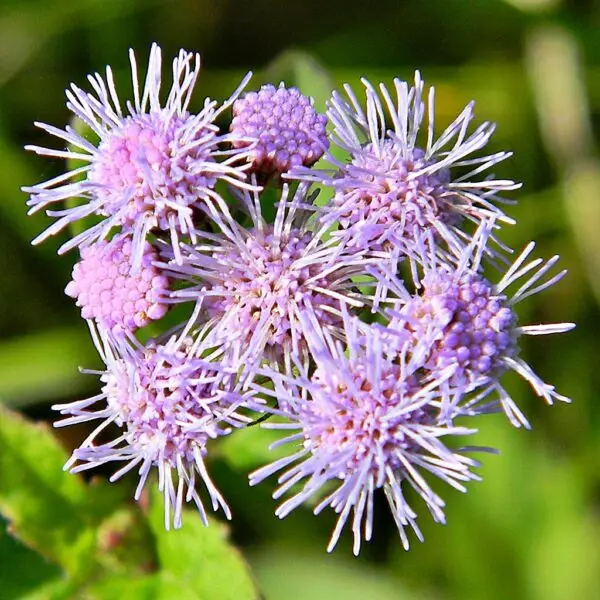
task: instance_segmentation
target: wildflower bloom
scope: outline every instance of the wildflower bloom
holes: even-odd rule
[[[160,48],[155,44],[151,48],[148,70],[141,95],[134,52],[130,50],[134,103],[128,102],[124,111],[118,98],[111,69],[106,67],[106,81],[98,74],[88,77],[94,93],[85,92],[73,84],[67,92],[67,108],[100,140],[96,146],[69,125],[63,130],[41,123],[35,124],[69,145],[66,150],[27,146],[40,155],[83,161],[84,165],[43,183],[22,189],[30,194],[30,213],[53,206],[69,198],[79,198],[83,203],[60,210],[46,210],[58,220],[32,242],[38,243],[76,221],[93,215],[104,218],[62,245],[59,252],[104,238],[114,226],[133,236],[133,262],[139,267],[144,240],[149,232],[156,229],[169,234],[176,250],[178,237],[183,234],[194,238],[194,208],[214,212],[216,206],[224,206],[224,202],[214,188],[219,179],[243,186],[248,150],[222,150],[221,145],[229,141],[230,136],[220,134],[214,120],[232,104],[248,78],[220,108],[215,101],[206,100],[203,109],[197,114],[191,114],[188,107],[200,67],[200,56],[182,50],[173,62],[174,81],[165,104],[161,105],[160,97],[162,61]]]
[[[505,152],[472,157],[486,146],[495,128],[493,124],[485,122],[468,135],[467,131],[473,118],[473,103],[469,104],[438,138],[434,141],[434,88],[430,88],[426,99],[420,74],[416,71],[414,87],[398,79],[394,80],[395,99],[385,85],[379,84],[379,93],[372,84],[363,79],[366,95],[366,112],[349,85],[344,86],[349,102],[335,91],[328,105],[327,115],[333,126],[332,142],[348,154],[347,162],[340,162],[330,151],[324,156],[335,168],[331,171],[297,168],[289,176],[333,187],[334,195],[325,212],[324,222],[330,224],[339,223],[340,229],[336,234],[357,247],[392,248],[404,253],[413,249],[415,240],[425,231],[432,231],[450,248],[463,247],[470,236],[460,226],[465,219],[477,224],[493,215],[498,221],[513,222],[495,205],[506,201],[497,194],[520,186],[512,181],[489,178],[478,180],[477,176],[512,154]],[[455,176],[454,172],[457,168],[468,172]],[[386,113],[389,118],[391,129],[386,123]]]
[[[355,553],[359,553],[362,538],[369,541],[372,533],[374,492],[383,487],[405,549],[410,545],[405,528],[412,528],[421,541],[423,537],[416,523],[416,514],[405,498],[405,485],[411,486],[425,502],[435,521],[444,523],[443,501],[432,489],[422,474],[434,475],[458,490],[465,491],[463,482],[479,478],[470,470],[478,463],[447,446],[442,439],[474,433],[471,429],[440,423],[438,417],[441,404],[440,384],[451,374],[453,368],[424,379],[420,374],[422,353],[419,348],[408,349],[414,340],[410,338],[400,359],[386,351],[387,346],[379,331],[372,327],[368,328],[345,315],[346,347],[326,332],[318,330],[318,322],[308,337],[316,365],[313,374],[298,363],[299,376],[293,378],[274,372],[269,374],[275,384],[274,391],[262,390],[286,401],[294,410],[274,411],[285,419],[280,423],[270,421],[263,426],[292,432],[276,444],[294,443],[298,446],[294,452],[252,473],[249,480],[252,485],[281,470],[274,498],[279,498],[299,483],[302,487],[278,507],[276,513],[281,519],[315,495],[321,499],[314,509],[316,515],[329,505],[339,516],[327,550],[334,548],[347,521],[351,518]]]
[[[76,300],[105,366],[102,371],[83,371],[100,377],[101,392],[92,397],[52,407],[63,415],[55,426],[90,423],[91,432],[64,466],[75,473],[115,462],[111,482],[136,469],[138,500],[154,468],[164,500],[165,528],[181,526],[184,503],[194,502],[207,525],[206,497],[230,519],[230,509],[206,470],[212,441],[254,422],[253,412],[271,417],[260,425],[284,433],[272,447],[291,448],[286,455],[250,473],[251,486],[276,474],[279,518],[307,502],[317,514],[330,507],[338,517],[327,549],[332,552],[346,526],[352,529],[354,554],[372,537],[375,494],[384,492],[405,550],[413,534],[422,541],[416,503],[422,502],[436,522],[445,523],[444,502],[437,492],[438,479],[464,493],[468,481],[479,480],[470,451],[490,448],[462,445],[462,436],[474,433],[471,417],[502,410],[516,428],[530,424],[500,382],[507,370],[515,371],[548,403],[569,400],[543,381],[520,356],[521,336],[565,332],[574,324],[520,325],[515,305],[554,284],[566,273],[550,274],[558,258],[531,260],[532,242],[511,265],[494,233],[502,224],[514,222],[502,212],[503,193],[520,187],[514,181],[494,178],[488,171],[512,153],[485,151],[496,126],[486,121],[472,130],[473,102],[438,136],[434,132],[435,98],[416,71],[414,85],[395,79],[391,88],[363,80],[366,108],[348,84],[330,99],[326,116],[315,111],[312,100],[295,88],[269,85],[242,95],[250,73],[224,104],[207,99],[198,114],[191,111],[191,99],[200,68],[200,55],[181,50],[173,62],[173,82],[165,98],[161,93],[162,51],[153,43],[145,80],[140,83],[135,55],[130,51],[133,99],[121,105],[111,69],[88,76],[90,93],[72,84],[65,94],[74,121],[63,129],[36,122],[67,149],[27,146],[38,154],[69,161],[67,173],[27,188],[29,212],[45,211],[55,222],[32,242],[37,243],[77,223],[80,232],[60,247],[59,254],[77,247],[81,255],[65,292]],[[144,343],[136,338],[137,329],[162,318],[172,304],[188,303],[194,308],[187,321]],[[485,275],[483,259],[505,270],[496,284]],[[227,133],[216,125],[230,107],[234,115]],[[329,195],[326,206],[317,206],[315,185]],[[314,168],[322,156],[331,168]]]
[[[310,217],[312,213],[303,208],[312,201],[306,194],[307,186],[301,184],[291,198],[289,187],[285,185],[278,203],[274,224],[268,224],[262,216],[259,193],[242,191],[238,195],[241,206],[249,214],[252,224],[251,228],[243,228],[231,219],[221,234],[198,233],[206,242],[194,247],[184,247],[182,265],[164,263],[163,268],[174,278],[182,281],[188,286],[171,294],[174,301],[194,301],[201,304],[209,325],[214,324],[219,340],[224,344],[232,362],[250,367],[267,357],[279,361],[283,359],[289,367],[291,353],[308,356],[300,314],[309,309],[317,315],[322,327],[335,329],[341,327],[340,300],[360,308],[370,299],[358,291],[352,277],[364,273],[368,260],[357,254],[346,256],[333,240],[324,241],[324,228],[311,229]]]
[[[252,170],[267,177],[273,173],[286,173],[293,167],[301,165],[309,167],[319,159],[329,144],[325,130],[327,122],[326,116],[315,112],[312,99],[302,95],[297,88],[285,88],[282,83],[278,88],[272,85],[263,85],[258,92],[250,92],[235,101],[233,105],[233,118],[230,128],[231,133],[240,136],[240,140],[233,140],[233,147],[243,148],[248,146],[248,139],[257,139],[251,151]]]
[[[242,427],[251,420],[237,411],[251,399],[252,393],[240,394],[227,373],[219,365],[194,358],[200,349],[185,337],[185,332],[162,343],[151,341],[144,347],[124,337],[99,336],[92,328],[106,367],[105,372],[97,373],[104,385],[100,394],[87,399],[52,407],[68,417],[54,424],[62,426],[96,420],[102,421],[74,453],[65,466],[75,473],[112,462],[122,461],[126,464],[111,477],[112,482],[137,466],[140,478],[134,497],[138,500],[153,466],[158,469],[159,489],[164,494],[165,510],[165,527],[169,529],[172,519],[175,527],[180,527],[183,502],[195,501],[203,521],[207,525],[205,509],[196,488],[197,483],[202,484],[209,496],[214,510],[221,508],[227,517],[231,516],[227,504],[211,480],[204,463],[209,440],[229,433],[232,427]],[[94,442],[111,422],[120,428],[119,436],[108,442]]]
[[[169,280],[152,263],[158,259],[158,252],[146,241],[143,247],[140,269],[134,273],[131,259],[132,243],[128,237],[122,236],[109,242],[100,241],[81,250],[81,260],[74,266],[72,278],[65,290],[66,294],[77,299],[77,305],[81,307],[83,319],[93,319],[100,325],[113,331],[122,330],[132,332],[154,320],[162,318],[168,310]]]
[[[530,384],[536,394],[552,404],[554,400],[570,401],[555,391],[554,387],[543,382],[519,355],[519,336],[524,335],[543,335],[565,332],[575,327],[573,323],[562,323],[531,325],[519,325],[515,305],[527,298],[552,286],[566,274],[564,270],[545,280],[545,276],[560,258],[555,256],[545,262],[540,258],[527,262],[535,246],[532,241],[519,255],[497,284],[490,283],[480,272],[481,261],[490,231],[483,226],[478,231],[469,247],[463,252],[457,266],[453,267],[437,259],[434,252],[427,253],[423,244],[424,277],[418,284],[421,290],[412,295],[407,292],[402,283],[393,276],[388,278],[387,283],[399,296],[398,309],[389,324],[389,328],[409,331],[417,338],[424,336],[434,340],[423,368],[433,373],[454,365],[455,369],[449,382],[466,393],[478,388],[480,395],[466,404],[469,409],[475,410],[478,403],[493,392],[497,393],[504,412],[515,427],[530,427],[528,421],[500,383],[501,376],[508,370],[514,370]],[[511,297],[506,290],[520,280],[520,286]]]

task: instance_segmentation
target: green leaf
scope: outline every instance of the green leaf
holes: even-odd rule
[[[204,527],[198,515],[190,510],[184,511],[184,526],[179,530],[165,531],[164,526],[162,494],[156,492],[151,496],[150,525],[155,535],[159,566],[161,573],[161,593],[158,597],[166,599],[173,598],[195,600],[250,600],[259,598],[259,594],[253,581],[247,565],[241,555],[227,540],[228,530],[225,525],[212,519],[209,527]]]
[[[160,597],[160,591],[163,586],[162,578],[160,574],[153,574],[143,577],[136,577],[126,576],[120,577],[108,576],[84,589],[80,591],[81,596],[87,600],[103,600],[109,598],[123,598],[129,600],[158,600]],[[184,597],[177,595],[177,599]]]
[[[0,406],[0,511],[10,522],[11,531],[22,541],[48,559],[63,567],[66,572],[73,575],[88,571],[98,563],[94,558],[98,550],[97,527],[115,508],[123,495],[117,486],[101,485],[89,486],[79,477],[65,473],[62,468],[68,456],[46,425],[29,423],[23,417]]]
[[[37,588],[26,595],[20,596],[18,600],[72,600],[76,598],[83,600],[83,598],[78,592],[77,588],[70,579],[60,578],[47,583]]]
[[[60,575],[60,570],[54,565],[45,560],[40,556],[22,544],[15,538],[4,531],[5,521],[0,518],[0,580],[2,588],[1,596],[3,600],[18,600],[22,598],[29,592],[52,579],[54,579]]]
[[[129,578],[139,575],[144,576],[155,571],[157,561],[154,549],[154,541],[148,522],[140,509],[127,507],[117,510],[107,518],[102,521],[97,530],[97,558],[98,566],[112,578],[122,575]],[[113,507],[118,507],[113,502]]]
[[[76,570],[77,557],[90,549],[94,542],[93,535],[78,508],[83,503],[88,490],[81,480],[63,472],[62,468],[67,456],[45,426],[31,424],[17,414],[0,407],[0,510],[11,523],[12,529],[19,538],[49,559],[55,561],[69,571]]]

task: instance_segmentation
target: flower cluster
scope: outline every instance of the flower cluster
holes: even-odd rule
[[[565,272],[550,272],[559,257],[532,260],[533,242],[512,262],[496,235],[502,224],[514,222],[501,209],[504,192],[520,187],[512,181],[496,179],[486,171],[511,154],[484,152],[495,126],[487,122],[469,132],[474,110],[471,103],[436,139],[434,94],[416,73],[413,85],[396,79],[392,89],[364,81],[365,103],[346,84],[345,97],[334,92],[323,115],[297,88],[270,85],[244,93],[249,75],[223,104],[205,98],[202,110],[194,113],[192,96],[200,68],[200,57],[182,50],[173,62],[173,81],[165,102],[161,101],[161,51],[153,45],[144,84],[140,86],[135,56],[130,54],[134,97],[122,107],[111,70],[88,77],[91,93],[72,85],[66,96],[75,121],[64,129],[38,123],[68,149],[28,147],[37,153],[70,161],[74,167],[46,182],[25,188],[32,212],[43,210],[56,221],[33,242],[41,241],[76,224],[78,232],[58,250],[79,249],[80,255],[65,293],[75,298],[105,365],[99,395],[54,407],[65,417],[57,425],[99,422],[66,464],[74,473],[111,462],[123,463],[112,480],[135,468],[139,472],[138,497],[155,467],[165,504],[165,526],[180,527],[184,502],[194,502],[206,524],[203,496],[230,518],[230,510],[207,471],[211,448],[222,438],[260,419],[262,426],[284,432],[276,445],[291,448],[288,454],[250,473],[251,485],[277,474],[276,498],[286,497],[275,512],[282,518],[302,504],[310,504],[316,514],[329,507],[339,516],[328,549],[334,549],[347,522],[352,529],[355,554],[373,534],[374,495],[384,492],[405,549],[412,534],[422,540],[414,491],[436,522],[445,522],[444,503],[437,490],[439,480],[460,491],[479,476],[463,436],[477,434],[470,418],[503,411],[511,425],[529,427],[528,420],[500,382],[508,369],[517,372],[546,403],[569,400],[540,378],[520,355],[520,336],[565,332],[572,324],[521,325],[515,305],[559,281]],[[189,308],[184,321],[174,326],[166,314],[175,305]],[[229,129],[221,129],[230,108]]]

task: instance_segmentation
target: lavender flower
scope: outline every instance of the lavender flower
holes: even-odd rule
[[[314,321],[314,328],[308,338],[317,367],[312,374],[301,364],[296,365],[300,375],[291,377],[274,372],[268,373],[276,385],[274,391],[254,387],[285,401],[292,410],[272,411],[285,418],[282,423],[268,422],[263,426],[293,432],[276,444],[294,443],[298,448],[290,454],[252,473],[249,480],[252,485],[281,470],[274,498],[279,498],[299,483],[302,488],[277,508],[276,513],[281,519],[313,496],[321,498],[314,510],[316,515],[329,505],[339,516],[327,550],[334,548],[351,513],[355,555],[359,553],[362,538],[369,541],[372,533],[374,492],[380,488],[384,489],[405,549],[410,545],[405,528],[412,528],[421,541],[423,537],[416,523],[416,514],[405,498],[403,486],[411,486],[425,502],[435,521],[444,523],[443,501],[433,490],[422,474],[427,473],[441,479],[458,490],[465,491],[462,482],[479,479],[471,470],[478,463],[447,446],[441,439],[473,433],[471,429],[440,423],[438,418],[443,399],[440,386],[452,374],[452,368],[425,378],[420,374],[423,353],[413,338],[405,345],[401,358],[387,352],[387,345],[378,329],[368,328],[345,315],[347,347],[336,341]]]
[[[63,150],[28,145],[35,153],[82,164],[45,182],[28,187],[30,214],[42,210],[57,220],[32,243],[38,243],[83,219],[87,228],[60,247],[59,253],[78,247],[81,254],[65,293],[75,298],[106,368],[102,371],[83,371],[98,376],[103,387],[96,396],[52,407],[64,416],[55,426],[95,422],[95,427],[64,467],[76,473],[114,462],[119,465],[111,481],[135,469],[140,475],[134,497],[138,500],[154,467],[164,499],[165,528],[181,526],[184,502],[194,502],[207,525],[203,496],[231,519],[229,507],[208,474],[205,463],[211,442],[253,422],[253,412],[271,416],[261,427],[287,432],[274,446],[293,445],[289,454],[249,474],[251,486],[277,473],[276,499],[286,498],[275,511],[281,519],[305,502],[318,514],[329,506],[338,516],[327,550],[333,551],[347,523],[352,528],[355,555],[372,535],[375,492],[383,489],[405,550],[413,533],[423,541],[415,510],[405,495],[416,493],[436,522],[445,523],[444,502],[434,489],[438,479],[464,493],[467,481],[478,480],[470,451],[490,448],[461,445],[462,437],[476,432],[466,420],[485,413],[503,411],[516,428],[530,424],[500,382],[505,372],[513,369],[548,403],[569,400],[539,378],[520,355],[520,336],[566,332],[574,324],[519,325],[515,304],[559,282],[565,272],[547,276],[559,257],[531,260],[532,242],[511,265],[493,231],[512,220],[501,211],[502,193],[520,185],[488,174],[490,168],[510,156],[510,152],[485,153],[495,126],[487,121],[468,133],[474,117],[471,102],[437,138],[434,133],[434,88],[426,92],[418,71],[413,86],[396,78],[392,89],[364,81],[366,110],[348,84],[345,97],[334,93],[323,116],[298,89],[269,85],[240,97],[250,75],[222,105],[207,99],[198,115],[190,112],[191,97],[200,69],[200,56],[181,50],[173,62],[173,83],[165,101],[161,99],[161,50],[153,44],[144,83],[140,87],[135,56],[130,50],[134,100],[121,106],[111,69],[88,77],[91,93],[72,84],[65,94],[76,125],[61,128],[35,123],[68,147]],[[188,320],[144,344],[135,337],[137,329],[163,317],[170,305],[188,302],[194,307]],[[486,279],[483,258],[508,265],[498,284]],[[267,217],[274,191],[259,187],[270,179],[281,188],[272,220]],[[231,106],[234,115],[228,133],[222,133],[216,123]],[[316,207],[314,184],[326,189],[328,204]],[[332,169],[313,168],[322,156]],[[331,148],[325,126],[332,124]],[[360,321],[369,308],[371,323]]]
[[[220,135],[214,120],[231,105],[247,81],[221,106],[207,99],[201,113],[194,115],[189,113],[188,108],[200,67],[200,57],[182,50],[173,62],[174,81],[165,105],[161,106],[160,96],[162,60],[160,48],[154,43],[150,55],[148,71],[141,96],[134,53],[130,50],[134,103],[127,103],[127,112],[123,111],[117,94],[111,69],[106,67],[106,81],[98,74],[88,77],[94,93],[86,93],[73,84],[67,92],[67,106],[99,140],[97,147],[70,126],[63,130],[41,123],[36,125],[69,145],[67,151],[28,145],[30,149],[41,155],[83,161],[84,165],[43,183],[22,189],[30,194],[30,214],[55,205],[69,198],[82,199],[82,204],[60,210],[47,210],[47,214],[59,219],[32,242],[38,243],[74,222],[92,215],[105,217],[99,222],[60,246],[60,253],[77,246],[85,246],[106,236],[114,226],[133,236],[133,262],[138,267],[142,257],[143,242],[150,231],[156,229],[170,234],[175,250],[180,235],[188,235],[194,240],[194,209],[211,212],[225,203],[214,188],[219,179],[242,186],[248,150],[221,150],[220,145],[231,140],[229,135]]]
[[[329,144],[325,131],[327,120],[326,116],[315,112],[311,99],[303,95],[295,88],[285,88],[281,83],[278,89],[272,85],[265,85],[257,92],[249,92],[233,103],[233,118],[230,129],[232,134],[239,135],[241,139],[233,141],[234,147],[244,148],[249,145],[248,139],[258,140],[250,151],[253,171],[266,177],[274,173],[286,173],[293,167],[301,165],[309,167],[319,159]]]
[[[259,193],[239,192],[238,199],[252,220],[252,227],[247,230],[231,219],[220,234],[198,233],[206,242],[194,247],[184,247],[182,265],[172,264],[162,265],[172,277],[183,281],[189,286],[172,294],[174,301],[195,301],[201,305],[207,320],[206,327],[215,326],[212,339],[223,344],[232,364],[254,367],[264,358],[284,362],[289,371],[291,354],[308,357],[300,315],[308,309],[315,313],[322,327],[335,330],[341,327],[340,300],[356,307],[362,307],[370,299],[357,289],[353,276],[365,275],[365,266],[370,262],[359,254],[346,255],[332,240],[324,241],[325,227],[311,230],[309,217],[313,214],[303,208],[310,205],[311,199],[306,197],[307,185],[301,185],[290,199],[289,187],[285,185],[278,205],[274,224],[268,224],[262,216]]]
[[[91,328],[106,367],[104,372],[86,371],[99,376],[104,385],[100,394],[87,399],[52,407],[68,417],[58,422],[54,426],[63,426],[96,420],[102,420],[64,467],[75,473],[108,463],[122,461],[126,464],[111,477],[112,482],[137,466],[140,477],[134,497],[138,500],[153,466],[158,468],[159,488],[165,498],[165,527],[169,529],[172,517],[175,528],[180,527],[183,502],[195,501],[203,521],[207,525],[206,512],[195,485],[200,482],[206,489],[214,510],[221,508],[227,518],[231,517],[228,506],[208,475],[205,462],[208,440],[228,434],[232,428],[244,426],[251,420],[239,412],[252,397],[252,392],[240,393],[233,383],[232,376],[218,365],[195,357],[202,349],[185,338],[185,331],[178,337],[173,336],[165,343],[149,342],[144,348],[131,339],[101,335]],[[97,443],[96,439],[112,422],[122,430],[113,441]]]
[[[147,242],[143,246],[140,269],[134,273],[131,264],[132,242],[127,236],[121,236],[109,242],[100,241],[81,250],[81,260],[74,266],[72,278],[65,290],[66,294],[77,299],[77,305],[82,308],[82,318],[93,319],[100,325],[115,332],[120,331],[128,331],[132,333],[152,321],[162,318],[168,310],[169,280],[152,263],[158,259],[157,251]]]
[[[424,367],[432,373],[454,366],[454,371],[448,382],[467,393],[478,388],[479,394],[465,405],[467,409],[476,411],[478,404],[493,392],[498,394],[502,407],[513,426],[530,428],[526,418],[500,383],[501,376],[508,370],[514,370],[528,382],[536,393],[550,404],[555,400],[571,401],[555,391],[554,387],[543,382],[519,355],[519,336],[524,335],[543,335],[565,332],[573,328],[574,323],[561,323],[534,325],[519,325],[514,306],[519,302],[552,286],[566,274],[565,269],[544,282],[544,277],[560,258],[555,256],[545,262],[540,258],[527,262],[536,244],[532,242],[523,250],[498,283],[493,284],[480,273],[481,260],[488,240],[489,227],[481,226],[471,244],[463,253],[457,267],[451,267],[437,259],[434,252],[426,252],[427,245],[423,243],[421,262],[425,265],[419,293],[411,295],[397,278],[388,274],[387,283],[399,297],[399,307],[389,325],[391,329],[409,331],[417,339],[424,337],[434,340]],[[512,296],[507,295],[507,288],[524,278]]]
[[[289,176],[333,187],[334,194],[323,219],[326,224],[339,223],[341,228],[337,235],[356,247],[386,248],[406,253],[413,249],[415,240],[425,231],[432,231],[450,248],[464,247],[471,236],[459,227],[465,219],[477,224],[493,215],[498,221],[513,222],[494,204],[507,201],[497,196],[500,192],[519,188],[513,181],[488,178],[478,181],[476,176],[510,156],[509,152],[471,157],[486,146],[496,126],[485,122],[469,135],[467,131],[473,116],[473,103],[469,104],[434,142],[434,88],[429,89],[428,98],[424,100],[424,85],[417,71],[413,88],[398,79],[394,80],[395,100],[383,84],[379,84],[379,92],[367,81],[363,79],[366,95],[366,112],[348,84],[344,86],[349,102],[335,92],[328,105],[327,115],[334,128],[332,141],[349,155],[348,162],[341,162],[329,151],[324,157],[337,168],[333,171],[295,168]],[[468,171],[456,177],[453,173],[456,168]],[[391,120],[391,130],[386,124],[386,112]],[[423,127],[427,111],[427,127]]]

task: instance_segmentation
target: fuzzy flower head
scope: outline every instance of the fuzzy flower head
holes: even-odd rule
[[[173,239],[174,248],[180,235],[194,236],[193,210],[211,211],[223,202],[214,189],[219,178],[243,185],[247,150],[222,150],[221,145],[229,141],[229,135],[221,135],[214,122],[220,113],[231,105],[240,89],[218,109],[216,102],[207,99],[201,113],[191,114],[188,107],[200,67],[200,56],[182,50],[173,62],[174,82],[163,107],[160,98],[162,61],[160,48],[155,43],[151,50],[147,75],[141,95],[135,56],[130,50],[134,100],[123,109],[117,94],[111,69],[106,67],[106,81],[98,74],[88,77],[93,93],[85,92],[73,84],[67,92],[67,107],[99,141],[96,146],[69,125],[63,130],[40,123],[35,124],[69,145],[66,151],[33,146],[27,148],[43,155],[80,161],[85,164],[56,178],[23,190],[30,193],[30,213],[56,205],[69,198],[76,198],[82,201],[78,206],[61,210],[48,210],[47,214],[59,219],[33,242],[38,243],[79,219],[91,216],[101,217],[100,221],[62,246],[60,252],[104,238],[114,226],[132,235],[134,242],[134,263],[139,266],[144,240],[151,230],[166,233]]]
[[[270,84],[262,86],[258,92],[249,92],[233,103],[233,118],[230,129],[232,134],[238,135],[243,139],[233,142],[234,147],[243,148],[249,145],[245,139],[257,139],[256,143],[251,151],[252,171],[265,177],[275,173],[282,174],[297,166],[311,167],[321,156],[329,144],[325,131],[328,117],[315,112],[312,100],[302,94],[295,88],[285,88],[282,83],[278,88]]]
[[[66,294],[76,299],[83,318],[95,320],[98,324],[116,333],[118,330],[131,332],[163,317],[168,309],[167,298],[169,294],[169,280],[152,263],[158,259],[158,253],[148,242],[144,242],[140,269],[134,272],[131,259],[132,243],[128,237],[121,236],[109,242],[101,241],[81,250],[81,259],[74,267],[71,281],[66,288]]]
[[[215,339],[220,339],[233,361],[251,366],[268,357],[289,364],[291,354],[308,355],[300,315],[307,310],[314,312],[323,327],[335,329],[341,327],[340,299],[355,306],[361,306],[370,300],[358,292],[352,277],[363,273],[367,261],[357,254],[346,257],[336,243],[323,241],[324,228],[310,229],[309,218],[311,213],[302,207],[311,202],[306,193],[306,185],[301,185],[291,199],[288,186],[284,186],[274,224],[267,224],[261,213],[259,194],[239,194],[240,205],[250,216],[253,225],[244,229],[231,219],[221,235],[203,234],[207,243],[182,250],[183,265],[164,265],[171,276],[184,282],[189,286],[172,294],[174,300],[200,302],[210,322],[215,325]]]
[[[480,266],[490,229],[482,226],[456,266],[452,267],[438,260],[433,252],[426,253],[427,244],[423,244],[421,261],[424,265],[424,275],[415,294],[408,293],[401,282],[393,276],[388,278],[388,283],[399,297],[398,309],[389,323],[389,328],[409,333],[418,339],[425,336],[432,341],[424,368],[432,373],[450,368],[454,369],[448,383],[467,393],[478,389],[480,394],[465,407],[476,412],[478,401],[497,391],[503,409],[513,425],[529,427],[528,421],[499,382],[504,372],[512,369],[522,376],[532,387],[536,393],[550,404],[555,400],[569,401],[551,386],[543,382],[519,355],[519,339],[521,335],[541,335],[564,332],[575,326],[571,323],[562,323],[524,326],[519,325],[515,305],[526,298],[551,286],[563,277],[567,271],[562,271],[546,280],[545,276],[560,258],[556,255],[544,263],[541,258],[526,262],[534,248],[533,242],[528,245],[497,284],[493,284],[480,273]],[[508,287],[520,280],[521,284],[513,295],[509,295]]]
[[[327,115],[333,126],[332,142],[348,154],[347,162],[341,162],[328,152],[325,158],[337,168],[332,172],[296,168],[289,176],[333,187],[334,194],[323,219],[329,225],[339,221],[340,229],[336,234],[352,245],[376,250],[387,249],[406,254],[414,249],[415,241],[425,232],[431,231],[450,248],[464,247],[470,236],[458,227],[465,220],[477,223],[494,215],[499,221],[512,222],[494,203],[506,202],[497,194],[520,186],[511,181],[477,177],[492,166],[511,155],[507,152],[475,157],[487,144],[495,128],[492,123],[484,123],[468,135],[467,131],[473,118],[473,103],[469,104],[438,138],[434,141],[434,89],[430,88],[427,99],[424,95],[424,85],[417,71],[413,88],[401,80],[394,80],[395,99],[383,84],[379,84],[379,93],[368,81],[363,80],[366,96],[366,112],[349,85],[345,85],[348,101],[336,92],[328,104]],[[455,169],[468,172],[455,175]]]
[[[517,343],[518,331],[516,327],[517,317],[506,295],[497,293],[492,284],[479,274],[468,271],[461,274],[441,270],[427,273],[423,280],[421,294],[407,305],[403,313],[416,330],[433,321],[441,331],[430,356],[428,367],[432,369],[442,369],[456,364],[453,380],[460,384],[484,378],[497,377],[507,368],[502,359],[514,357],[518,351]]]
[[[471,429],[441,424],[438,418],[442,399],[440,385],[450,372],[425,380],[420,374],[422,352],[416,347],[409,354],[407,346],[400,362],[388,353],[380,331],[345,316],[346,348],[326,333],[316,329],[309,337],[317,367],[312,374],[297,364],[300,376],[292,378],[272,373],[276,397],[286,399],[288,410],[276,412],[286,420],[282,423],[269,422],[265,427],[293,431],[278,443],[296,443],[299,449],[250,475],[252,485],[281,470],[274,498],[279,498],[299,483],[301,488],[277,508],[276,514],[282,518],[313,496],[321,498],[314,510],[316,515],[329,505],[339,516],[328,550],[335,546],[347,521],[351,520],[354,539],[354,553],[359,554],[361,541],[372,538],[374,491],[383,487],[405,549],[409,543],[405,528],[412,528],[421,541],[422,536],[416,522],[417,515],[405,498],[405,486],[410,486],[419,494],[436,521],[444,523],[443,501],[432,489],[423,474],[439,478],[463,492],[463,482],[479,478],[470,470],[477,463],[448,447],[442,439],[472,433]]]
[[[229,433],[232,427],[243,427],[250,419],[236,412],[252,394],[242,395],[236,391],[231,379],[218,365],[195,358],[198,348],[182,337],[174,337],[164,344],[149,342],[144,348],[132,340],[103,336],[100,348],[107,367],[100,377],[104,385],[100,394],[88,399],[53,407],[67,417],[55,425],[62,426],[99,419],[101,423],[73,454],[66,467],[77,473],[116,460],[126,464],[111,477],[112,482],[137,466],[140,478],[135,494],[137,500],[153,467],[158,468],[159,488],[164,494],[165,508],[165,527],[169,528],[172,520],[175,527],[180,527],[183,502],[195,501],[203,521],[207,523],[205,509],[196,488],[196,482],[205,487],[214,509],[222,508],[226,516],[230,518],[229,508],[208,475],[204,462],[209,440]],[[111,442],[95,443],[95,438],[111,423],[116,424],[122,433]]]

